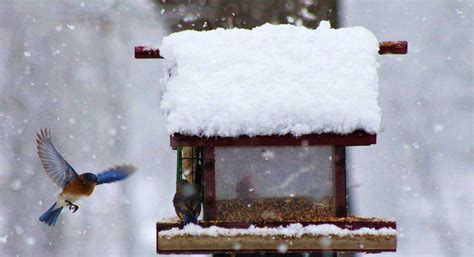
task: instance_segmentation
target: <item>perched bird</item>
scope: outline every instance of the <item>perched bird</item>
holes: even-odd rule
[[[63,208],[68,207],[73,213],[77,211],[79,207],[73,203],[80,199],[91,195],[96,185],[118,181],[126,178],[137,169],[131,165],[118,165],[103,172],[97,175],[90,173],[86,173],[78,175],[74,170],[58,152],[52,143],[50,136],[50,130],[44,129],[37,134],[37,151],[45,171],[56,184],[63,189],[59,196],[57,201],[38,219],[50,226],[54,226]]]
[[[198,189],[195,185],[191,184],[185,180],[179,180],[177,183],[177,189],[173,199],[173,204],[177,215],[183,221],[185,225],[191,223],[197,223],[197,219],[201,211],[201,199],[200,194]]]

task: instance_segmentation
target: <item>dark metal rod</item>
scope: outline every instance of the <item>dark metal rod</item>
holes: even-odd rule
[[[383,55],[386,54],[406,54],[408,49],[408,45],[407,41],[383,41],[379,43],[379,54]],[[160,55],[160,49],[156,48],[141,46],[135,46],[135,59],[164,59],[164,57]]]
[[[407,54],[408,49],[408,45],[407,41],[383,41],[379,43],[379,53],[380,55],[387,54]]]
[[[154,48],[142,46],[136,46],[135,49],[135,59],[165,59],[160,55],[160,51],[158,48]]]

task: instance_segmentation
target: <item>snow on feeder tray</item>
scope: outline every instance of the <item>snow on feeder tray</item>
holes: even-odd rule
[[[252,30],[236,29],[219,29],[205,32],[187,31],[172,34],[164,39],[161,48],[135,47],[135,58],[164,58],[166,75],[162,84],[161,108],[165,116],[172,147],[178,153],[177,180],[185,179],[201,190],[203,211],[203,218],[198,225],[191,224],[184,227],[179,220],[157,222],[157,253],[279,252],[283,246],[287,252],[316,252],[333,251],[378,252],[396,250],[396,221],[373,218],[347,217],[345,147],[375,144],[380,125],[380,109],[377,103],[378,92],[377,59],[380,54],[405,54],[408,48],[405,41],[379,43],[372,33],[361,27],[331,29],[328,22],[322,22],[316,30],[288,25],[263,25]]]

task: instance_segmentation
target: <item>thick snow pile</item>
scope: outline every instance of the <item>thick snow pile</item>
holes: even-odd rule
[[[373,229],[375,228],[362,228],[354,230],[343,229],[335,225],[330,224],[312,225],[304,226],[298,223],[292,224],[285,227],[281,226],[276,228],[270,228],[266,227],[260,228],[253,226],[253,225],[246,229],[230,228],[225,228],[214,226],[208,228],[204,228],[198,225],[192,224],[188,224],[182,229],[175,228],[159,232],[159,236],[168,237],[183,236],[187,235],[192,236],[208,236],[212,237],[223,236],[231,236],[229,237],[246,235],[261,236],[271,236],[300,237],[304,235],[319,236],[337,236],[341,237],[359,235],[390,236],[395,236],[397,233],[395,229],[389,228]]]
[[[381,118],[380,109],[377,103],[378,89],[377,63],[378,49],[378,41],[370,31],[361,27],[331,29],[328,22],[322,22],[317,30],[289,25],[273,25],[267,24],[252,30],[236,29],[219,29],[205,32],[187,31],[172,34],[164,39],[160,49],[166,63],[165,68],[166,76],[163,80],[161,108],[166,117],[168,132],[202,136],[277,135],[289,134],[298,135],[330,132],[344,134],[361,129],[373,134],[378,131]]]

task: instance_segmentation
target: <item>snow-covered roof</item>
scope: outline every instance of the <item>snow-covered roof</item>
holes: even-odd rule
[[[292,134],[296,136],[307,134],[331,133],[346,134],[360,129],[370,133],[375,133],[379,130],[381,117],[380,109],[377,103],[378,91],[377,60],[379,47],[377,38],[369,31],[362,27],[331,29],[328,22],[322,22],[316,30],[288,25],[264,25],[251,30],[237,29],[219,29],[205,32],[187,31],[171,34],[164,39],[160,49],[165,59],[165,71],[168,75],[162,81],[162,95],[161,108],[166,118],[168,132],[187,135],[232,137],[237,136],[277,135]]]

